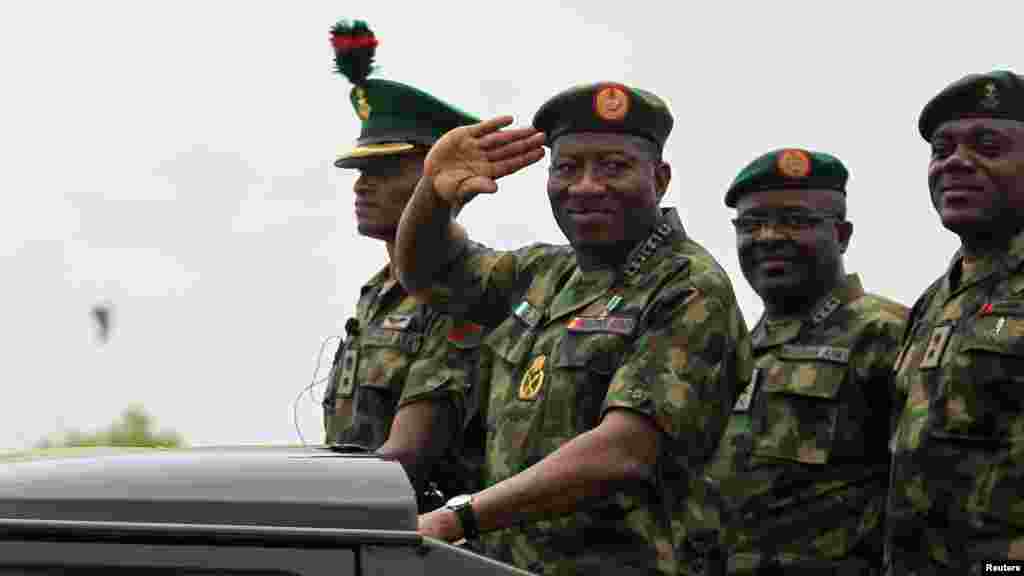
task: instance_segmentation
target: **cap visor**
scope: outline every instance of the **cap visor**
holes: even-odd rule
[[[386,143],[384,144],[374,144],[359,146],[339,156],[335,162],[335,166],[342,168],[355,167],[362,164],[365,159],[381,156],[401,154],[416,149],[415,145],[408,143]]]

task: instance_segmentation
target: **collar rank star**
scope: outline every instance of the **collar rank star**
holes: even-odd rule
[[[524,374],[521,381],[518,393],[518,399],[528,401],[534,399],[541,390],[544,378],[544,367],[547,356],[541,355],[534,359],[530,366]]]
[[[636,248],[628,259],[623,273],[625,277],[629,278],[637,274],[645,261],[653,255],[672,232],[672,227],[668,222],[660,224],[645,241],[640,246]]]
[[[830,296],[813,314],[811,320],[812,324],[816,326],[823,322],[834,312],[839,308],[842,303],[840,299],[834,296]]]

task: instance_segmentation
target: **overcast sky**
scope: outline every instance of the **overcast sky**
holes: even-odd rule
[[[333,156],[357,137],[359,124],[347,100],[348,82],[333,72],[328,30],[338,18],[365,18],[380,39],[378,76],[413,84],[480,116],[511,114],[524,124],[548,97],[574,84],[610,79],[649,89],[668,100],[677,122],[665,150],[674,175],[664,204],[678,207],[689,234],[712,252],[730,273],[749,325],[763,308],[739,272],[724,190],[743,165],[770,148],[797,146],[832,152],[850,168],[849,216],[856,226],[846,269],[860,273],[866,289],[909,304],[944,268],[959,241],[940,226],[926,192],[927,146],[916,133],[917,114],[929,97],[966,72],[1024,68],[1020,47],[1021,2],[742,2],[727,0],[694,4],[667,2],[354,2],[98,1],[10,3],[0,6],[0,152],[3,156],[0,232],[3,286],[0,302],[0,450],[22,448],[59,429],[91,429],[108,424],[128,404],[141,403],[165,426],[179,430],[191,444],[298,442],[290,411],[293,398],[310,380],[322,339],[339,333],[354,309],[359,286],[387,260],[382,244],[356,236],[351,189],[356,173],[333,169]],[[475,200],[461,217],[475,239],[503,249],[535,241],[562,242],[544,194],[546,161],[502,181],[499,195]],[[88,310],[103,299],[116,307],[110,343],[98,345]],[[300,423],[307,439],[321,439],[320,406],[307,400],[300,404]]]

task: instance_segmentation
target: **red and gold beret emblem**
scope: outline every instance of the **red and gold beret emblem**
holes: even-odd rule
[[[780,152],[777,158],[777,170],[784,177],[796,179],[806,178],[811,173],[811,159],[807,152],[797,149],[788,149]]]
[[[628,112],[630,107],[630,98],[627,89],[621,85],[614,84],[605,86],[600,89],[595,93],[593,106],[596,115],[600,118],[606,121],[620,121],[624,119]]]

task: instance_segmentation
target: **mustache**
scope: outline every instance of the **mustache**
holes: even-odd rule
[[[784,240],[771,240],[765,241],[761,240],[753,243],[744,250],[750,258],[755,260],[778,259],[792,260],[798,256],[798,251],[792,242]]]
[[[617,211],[617,207],[611,202],[598,198],[590,199],[574,199],[563,203],[563,209],[568,212],[606,212],[611,213]]]

